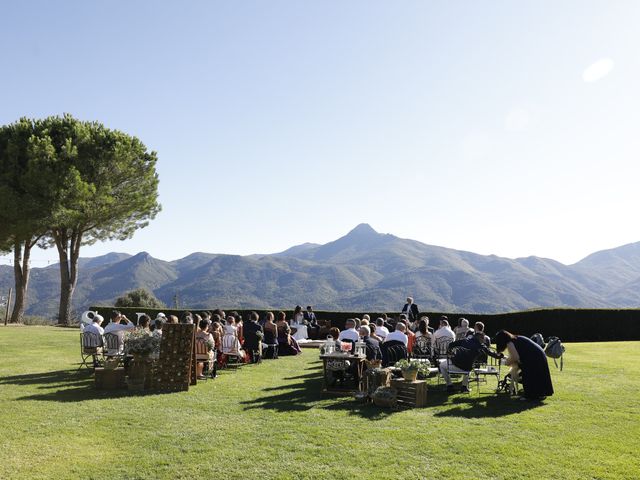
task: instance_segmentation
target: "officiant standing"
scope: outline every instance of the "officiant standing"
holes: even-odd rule
[[[419,315],[418,305],[414,303],[414,299],[411,297],[407,297],[406,302],[407,302],[404,306],[401,313],[406,314],[410,322],[413,322],[418,319]]]

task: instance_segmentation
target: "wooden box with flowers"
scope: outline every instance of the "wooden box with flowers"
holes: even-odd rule
[[[391,379],[391,387],[397,389],[397,400],[400,405],[412,407],[425,407],[427,404],[427,381],[423,380],[409,381],[403,378]]]

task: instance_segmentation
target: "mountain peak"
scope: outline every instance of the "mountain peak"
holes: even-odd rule
[[[378,232],[372,228],[369,224],[365,223],[361,223],[351,230],[346,236],[363,236],[378,235]]]

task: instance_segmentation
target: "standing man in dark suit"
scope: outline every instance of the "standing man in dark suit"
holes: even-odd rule
[[[407,297],[407,302],[404,306],[401,313],[403,313],[407,315],[409,322],[413,322],[418,319],[419,313],[418,306],[414,302],[413,297]]]

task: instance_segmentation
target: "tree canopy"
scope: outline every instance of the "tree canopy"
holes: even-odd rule
[[[77,280],[77,269],[80,247],[104,240],[129,239],[137,229],[147,226],[160,210],[158,199],[158,178],[155,167],[157,160],[155,152],[149,152],[141,140],[117,130],[112,130],[97,122],[81,121],[66,114],[39,120],[22,119],[14,124],[2,128],[5,148],[0,141],[0,161],[8,166],[6,175],[0,176],[0,210],[10,210],[7,222],[0,227],[0,244],[7,249],[11,239],[28,233],[41,239],[39,244],[44,247],[56,246],[60,258],[61,292],[59,319],[60,323],[68,323],[71,315],[71,301]]]
[[[134,307],[157,308],[163,308],[167,306],[158,299],[149,291],[143,288],[139,288],[128,292],[116,300],[115,305],[117,307]]]

